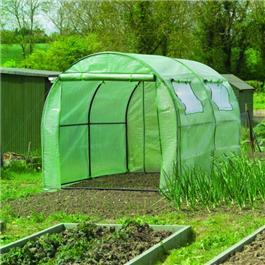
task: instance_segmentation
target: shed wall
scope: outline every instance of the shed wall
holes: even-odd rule
[[[251,120],[253,119],[253,90],[239,90],[239,89],[232,86],[235,94],[237,98],[239,105],[241,117],[241,122],[243,126],[246,126],[247,119],[245,105],[246,107],[246,103],[250,114]]]
[[[1,152],[5,152],[10,151],[20,153],[27,153],[29,142],[31,143],[31,151],[40,150],[41,145],[40,140],[40,129],[42,110],[45,98],[45,92],[47,93],[48,88],[46,77],[35,77],[18,75],[2,74],[1,77]]]

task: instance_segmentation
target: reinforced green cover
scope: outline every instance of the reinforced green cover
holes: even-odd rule
[[[210,171],[214,157],[224,153],[239,152],[240,124],[239,107],[232,89],[224,78],[208,66],[188,60],[174,59],[162,56],[131,54],[112,52],[105,52],[87,56],[73,65],[56,80],[46,100],[43,112],[42,123],[42,146],[44,185],[46,190],[58,190],[65,184],[85,179],[111,174],[131,172],[161,172],[160,187],[164,188],[165,176],[173,178],[172,169],[177,165],[179,169],[198,167]]]

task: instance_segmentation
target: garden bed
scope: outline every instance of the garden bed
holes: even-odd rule
[[[257,230],[252,234],[231,247],[213,259],[206,264],[209,265],[217,265],[221,264],[228,265],[243,265],[247,264],[256,265],[265,265],[265,225]]]
[[[97,264],[111,265],[120,264],[147,264],[154,263],[166,253],[170,249],[186,245],[193,238],[190,226],[178,226],[174,225],[166,226],[157,225],[151,226],[134,222],[130,222],[124,225],[97,225],[89,223],[78,224],[61,224],[45,230],[26,238],[17,241],[1,248],[2,255],[1,260],[1,265],[30,264],[58,264],[58,262],[65,265],[80,264],[92,265]]]

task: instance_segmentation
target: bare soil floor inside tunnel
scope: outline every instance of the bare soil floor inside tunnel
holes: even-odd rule
[[[91,179],[89,179],[67,185],[69,187],[80,187],[99,188],[132,189],[146,190],[153,189],[158,190],[159,188],[160,174],[158,173],[129,173],[125,174],[117,174],[104,176]]]
[[[68,214],[76,214],[80,213],[98,217],[114,219],[123,216],[131,216],[149,214],[158,214],[173,210],[168,201],[157,192],[133,191],[94,190],[80,189],[72,189],[70,190],[62,190],[55,192],[45,192],[24,198],[21,198],[8,202],[14,213],[19,216],[27,216],[35,213],[49,215],[53,213],[62,211]],[[138,174],[112,175],[84,181],[73,184],[69,187],[96,187],[123,188],[146,189],[159,189],[159,174]]]

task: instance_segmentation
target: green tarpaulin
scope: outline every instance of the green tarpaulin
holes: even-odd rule
[[[240,118],[238,104],[232,89],[226,80],[219,74],[208,66],[192,61],[153,55],[146,55],[105,52],[91,55],[82,59],[73,65],[56,80],[46,100],[43,112],[42,123],[42,148],[44,181],[46,190],[53,190],[60,189],[62,185],[81,180],[111,174],[131,172],[161,172],[160,185],[163,189],[165,175],[173,177],[172,170],[177,165],[179,169],[198,167],[210,171],[214,158],[224,153],[239,152],[240,130]]]

